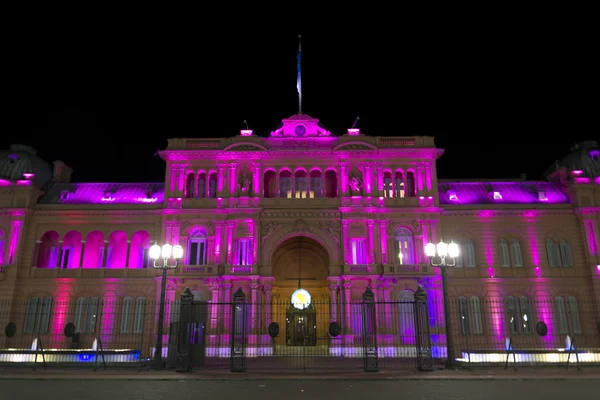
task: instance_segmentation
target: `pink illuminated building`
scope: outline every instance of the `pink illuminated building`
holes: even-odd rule
[[[596,142],[581,143],[549,173],[547,181],[508,180],[496,181],[437,180],[436,160],[445,152],[435,146],[433,137],[412,136],[392,137],[367,136],[356,127],[339,136],[323,128],[317,119],[299,113],[283,120],[280,128],[260,137],[248,129],[233,137],[209,139],[171,139],[160,154],[166,165],[165,183],[70,183],[71,170],[59,160],[51,167],[26,146],[16,145],[0,153],[0,300],[28,301],[48,330],[60,334],[66,321],[58,308],[69,300],[81,329],[85,330],[86,312],[101,300],[119,300],[131,310],[157,299],[161,273],[152,269],[147,251],[153,242],[183,245],[185,253],[179,268],[168,273],[167,299],[174,302],[188,286],[199,300],[228,303],[238,288],[264,309],[254,310],[250,329],[257,331],[282,315],[269,307],[273,299],[289,299],[300,280],[313,299],[323,299],[331,304],[325,324],[336,320],[351,326],[348,300],[359,300],[367,287],[371,287],[377,301],[411,300],[419,284],[428,292],[431,328],[444,326],[439,268],[430,267],[423,244],[442,241],[459,243],[461,252],[456,266],[448,270],[450,298],[470,305],[473,334],[486,335],[491,343],[503,343],[510,329],[525,335],[532,327],[511,325],[506,316],[516,312],[547,323],[550,335],[564,335],[562,321],[553,320],[566,307],[575,310],[582,301],[600,302],[600,153]],[[509,305],[491,320],[481,319],[483,300]],[[599,309],[595,318],[572,321],[580,334],[595,332]],[[103,330],[117,329],[115,321],[106,321]],[[396,322],[380,321],[382,326]]]

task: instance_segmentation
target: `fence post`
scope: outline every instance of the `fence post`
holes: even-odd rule
[[[364,372],[378,372],[378,354],[376,320],[375,304],[374,299],[374,294],[368,286],[362,296],[363,300],[362,307],[362,330],[364,366]]]
[[[232,317],[231,332],[230,372],[245,372],[245,354],[246,332],[246,318],[247,320],[245,297],[246,297],[241,288],[239,288],[234,295],[231,312]]]
[[[186,288],[184,292],[181,295],[179,319],[177,330],[177,343],[176,372],[190,372],[191,366],[189,331],[190,330],[189,325],[192,317],[193,297],[194,297],[189,288]]]
[[[420,285],[414,295],[415,302],[414,305],[415,311],[414,313],[415,317],[417,356],[417,366],[419,371],[433,371],[433,363],[428,313],[427,294]]]

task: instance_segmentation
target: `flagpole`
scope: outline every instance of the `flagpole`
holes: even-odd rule
[[[301,35],[298,35],[299,43],[297,59],[297,87],[299,102],[299,114],[302,114],[302,88],[301,67]]]

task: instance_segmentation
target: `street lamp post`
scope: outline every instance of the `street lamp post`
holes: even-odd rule
[[[452,242],[449,244],[441,241],[436,245],[431,242],[426,244],[425,249],[426,256],[429,257],[431,266],[440,267],[442,278],[445,327],[446,334],[447,350],[448,366],[452,366],[455,360],[452,333],[450,327],[451,320],[450,311],[450,306],[448,300],[446,267],[451,267],[456,265],[455,260],[459,255],[459,247],[456,243]]]
[[[162,369],[162,347],[164,315],[166,284],[167,270],[177,268],[179,261],[183,255],[183,248],[179,245],[172,246],[169,244],[165,244],[161,247],[157,243],[150,247],[149,256],[153,261],[153,268],[162,270],[162,274],[158,323],[156,344],[153,365],[153,369]],[[162,264],[158,264],[159,259],[163,260]],[[174,260],[174,263],[170,264],[170,260]]]

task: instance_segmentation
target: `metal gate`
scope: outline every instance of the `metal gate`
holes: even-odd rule
[[[363,294],[361,301],[345,302],[313,301],[306,307],[299,307],[289,301],[274,301],[267,303],[250,303],[241,289],[236,292],[231,303],[195,303],[189,289],[181,296],[180,321],[171,329],[177,333],[169,343],[169,353],[174,350],[177,371],[185,372],[195,368],[228,367],[231,372],[257,371],[362,370],[368,372],[375,372],[381,369],[409,369],[430,370],[433,366],[427,302],[427,296],[421,288],[415,294],[415,302],[376,302],[372,291],[368,287]]]

